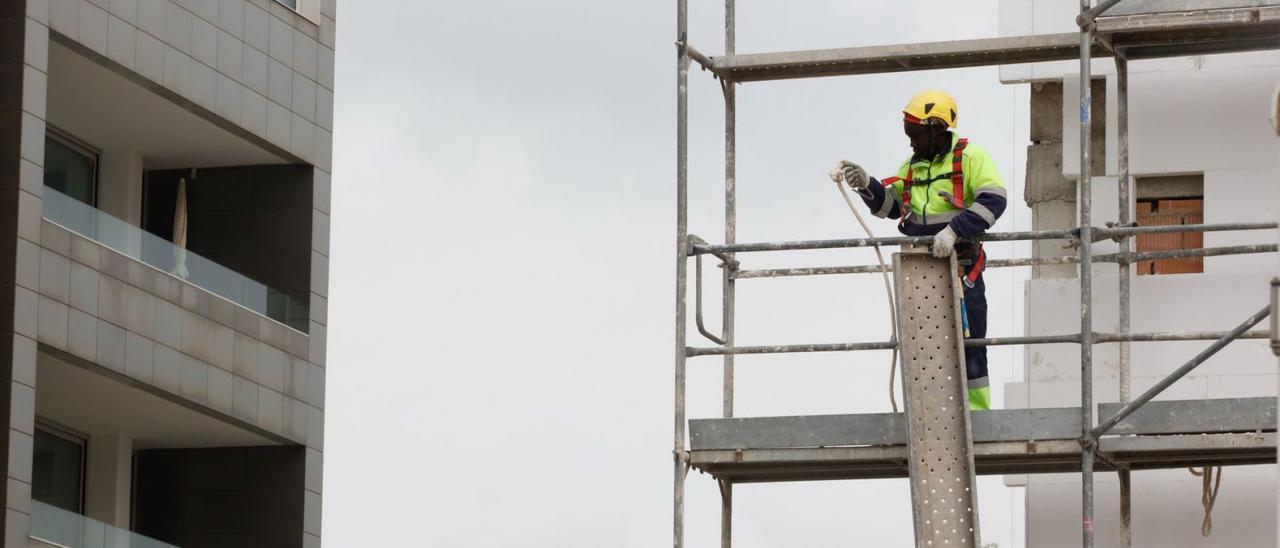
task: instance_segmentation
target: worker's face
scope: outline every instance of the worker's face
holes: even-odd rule
[[[935,135],[934,126],[922,125],[904,121],[904,131],[910,142],[910,146],[915,154],[921,157],[930,157],[934,155],[934,147]]]

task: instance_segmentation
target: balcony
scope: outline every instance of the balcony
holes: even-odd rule
[[[169,274],[274,320],[304,332],[307,324],[309,303],[287,293],[275,290],[211,260],[201,256],[51,188],[45,187],[43,202],[43,215],[45,219],[156,269]]]
[[[96,521],[75,513],[47,504],[33,500],[31,509],[30,540],[29,547],[38,548],[177,548],[172,545]]]

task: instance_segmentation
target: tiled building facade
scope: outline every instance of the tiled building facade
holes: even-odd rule
[[[5,470],[4,546],[140,546],[156,541],[183,546],[318,546],[320,540],[336,0],[61,0],[0,0],[0,380],[0,415],[7,426],[0,470]]]

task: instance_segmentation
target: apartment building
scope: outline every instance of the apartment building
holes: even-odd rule
[[[336,0],[0,0],[0,392],[3,450],[4,547],[320,546]]]
[[[1274,180],[1280,166],[1267,113],[1280,72],[1280,53],[1274,50],[1129,62],[1129,156],[1135,191],[1129,206],[1138,225],[1246,222],[1274,222],[1280,214],[1280,188]],[[1178,547],[1275,546],[1276,472],[1273,465],[1225,467],[1212,516],[1212,532],[1203,536],[1202,480],[1183,469],[1132,472],[1132,545]],[[1147,261],[1133,265],[1132,326],[1133,332],[1226,331],[1268,303],[1268,284],[1276,269],[1274,253]],[[1025,197],[1033,212],[1033,229],[1076,227],[1079,166],[1079,62],[1069,61],[1001,67],[1000,76],[1005,83],[1031,83],[1030,138]],[[1183,400],[1275,396],[1277,383],[1274,357],[1263,340],[1236,341],[1157,398]],[[1081,494],[1079,474],[1006,476],[1006,484],[1025,487],[1025,546],[1050,547],[1080,546]],[[1112,58],[1093,61],[1093,217],[1095,226],[1116,220],[1118,212],[1118,83]],[[1080,405],[1079,345],[1027,346],[1022,380],[1004,385],[1008,407],[1063,407]],[[1079,329],[1079,290],[1076,265],[1037,266],[1026,288],[1026,335],[1071,333]],[[1074,32],[1078,4],[1005,0],[999,6],[1001,35]],[[1131,344],[1132,395],[1139,395],[1209,344],[1204,341]],[[1135,238],[1136,252],[1275,243],[1275,231],[1160,234]],[[1115,473],[1097,474],[1095,525],[1098,546],[1120,546],[1119,484]],[[1094,265],[1094,330],[1118,331],[1118,269],[1113,263]],[[1094,348],[1094,395],[1098,402],[1119,401],[1118,344]],[[1274,1],[1183,2],[1164,0],[1122,1],[1107,14],[1168,13],[1199,7],[1248,7],[1280,4]],[[1034,255],[1044,257],[1077,253],[1058,242],[1035,243]],[[1115,241],[1094,244],[1095,255],[1118,251]]]

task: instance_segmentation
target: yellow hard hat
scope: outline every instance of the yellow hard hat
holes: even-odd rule
[[[949,94],[940,90],[928,90],[915,95],[906,106],[903,111],[906,121],[926,125],[930,124],[930,119],[937,119],[949,128],[956,128],[958,117],[958,109],[955,99]]]

